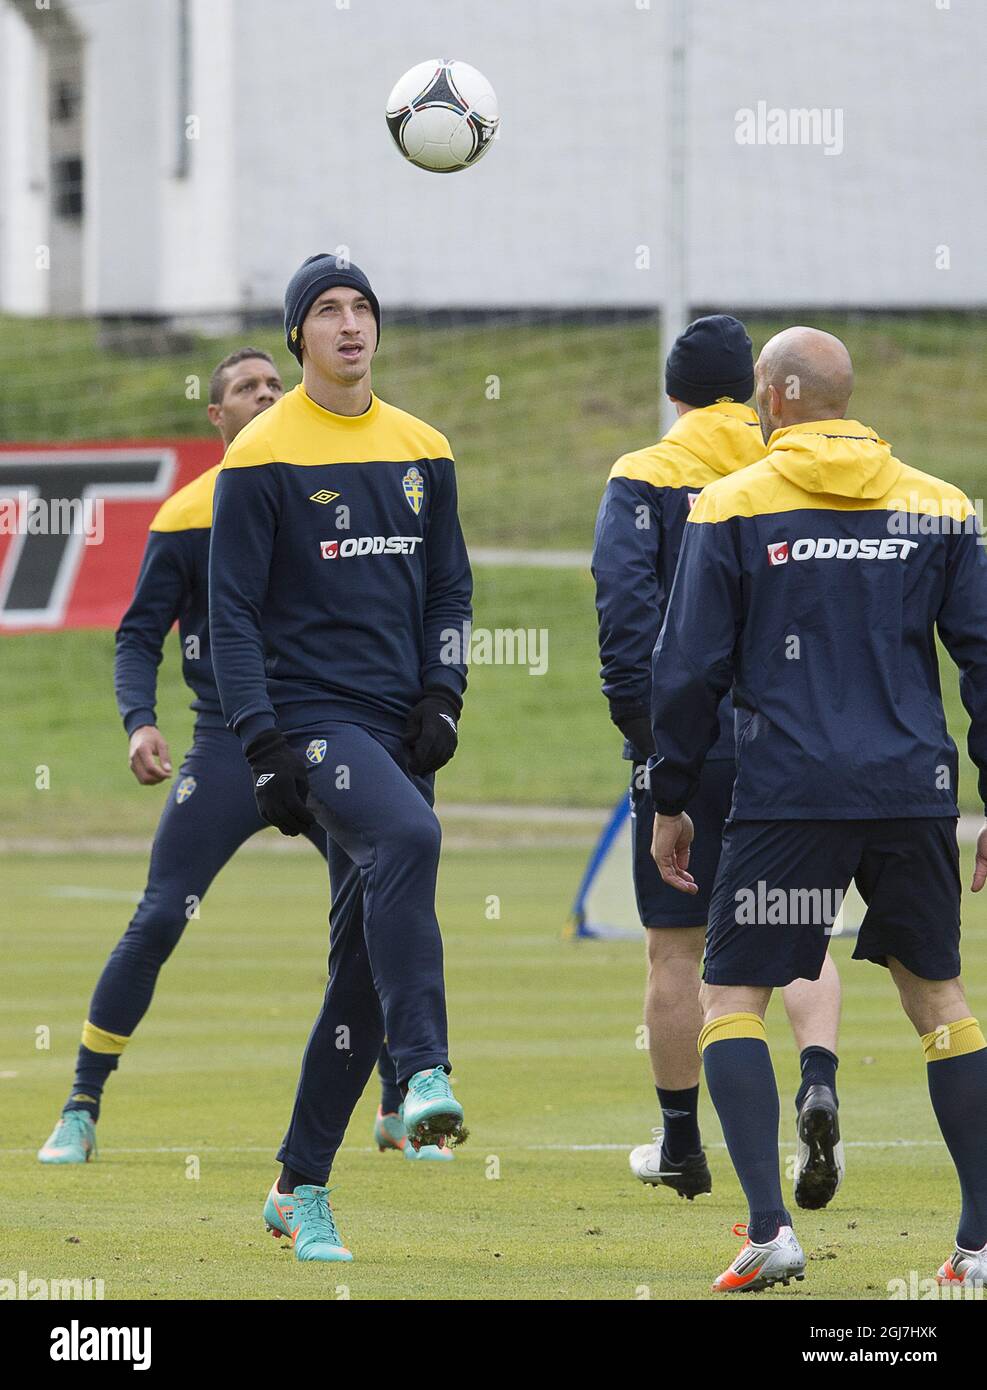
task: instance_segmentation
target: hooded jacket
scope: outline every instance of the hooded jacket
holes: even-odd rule
[[[987,563],[973,506],[958,488],[900,463],[883,439],[856,421],[841,419],[798,424],[772,433],[764,460],[705,489],[690,515],[674,585],[653,659],[652,713],[657,751],[650,764],[654,804],[667,815],[683,810],[695,788],[705,754],[718,738],[718,708],[725,691],[734,690],[738,766],[732,813],[734,819],[886,819],[957,815],[957,754],[946,727],[940,685],[935,630],[961,671],[961,697],[970,716],[969,751],[980,775],[980,798],[987,798]]]
[[[765,450],[756,414],[750,407],[729,400],[685,412],[661,440],[649,447],[620,457],[610,473],[597,518],[592,565],[595,580],[603,690],[614,713],[649,713],[652,656],[672,584],[687,519],[703,487],[763,457]],[[708,756],[725,760],[733,757],[733,711],[727,698],[722,706],[721,735]],[[633,757],[633,750],[625,743],[625,757]]]

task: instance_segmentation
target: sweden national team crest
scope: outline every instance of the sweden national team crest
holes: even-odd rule
[[[309,762],[315,764],[321,764],[326,755],[327,747],[327,741],[324,739],[313,739],[309,744],[306,750],[306,756]]]
[[[181,779],[177,786],[175,795],[177,804],[182,804],[190,798],[196,789],[197,782],[194,776],[186,776]]]
[[[412,465],[406,472],[402,480],[403,489],[407,502],[417,517],[420,513],[424,498],[424,480],[420,470]]]

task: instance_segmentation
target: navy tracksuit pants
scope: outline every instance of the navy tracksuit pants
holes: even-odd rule
[[[449,1064],[441,937],[434,907],[441,834],[433,809],[433,779],[410,775],[401,738],[350,723],[326,722],[308,730],[287,734],[290,744],[308,757],[310,790],[309,805],[330,837],[329,863],[334,890],[330,924],[329,978],[323,1005],[306,1046],[292,1118],[278,1157],[292,1170],[321,1180],[326,1176],[386,1037],[398,1079],[403,1087],[416,1071]],[[336,888],[344,859],[358,867],[359,881],[347,878]]]
[[[192,746],[174,780],[153,843],[146,888],[130,924],[107,961],[91,1001],[88,1018],[97,1028],[129,1039],[148,1010],[160,971],[215,877],[247,839],[266,827],[256,808],[251,773],[236,735],[223,728],[197,728]],[[362,915],[359,871],[341,850],[333,845],[328,848],[335,915],[344,917],[347,911]],[[385,1048],[380,1049],[381,1081],[394,1085],[394,1068]],[[317,825],[308,837],[323,856],[327,855],[327,832]],[[80,1075],[75,1087],[85,1090],[86,1082]],[[116,1065],[116,1057],[106,1060],[107,1071]],[[90,1054],[88,1067],[97,1062]]]

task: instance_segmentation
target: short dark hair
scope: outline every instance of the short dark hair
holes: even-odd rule
[[[217,364],[210,377],[209,386],[209,404],[220,405],[225,393],[226,383],[225,377],[227,370],[243,361],[253,358],[265,360],[277,369],[273,357],[267,351],[249,346],[245,346],[236,350],[228,355]]]

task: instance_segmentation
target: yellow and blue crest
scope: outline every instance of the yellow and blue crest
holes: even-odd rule
[[[402,478],[402,484],[406,500],[416,516],[420,513],[424,498],[424,480],[421,472],[416,466],[410,466]]]
[[[197,783],[196,778],[192,776],[184,776],[178,784],[176,790],[176,803],[181,804],[190,798],[196,789]]]
[[[327,747],[327,741],[324,739],[313,739],[309,744],[306,750],[306,756],[309,762],[315,764],[321,764],[326,755]]]

